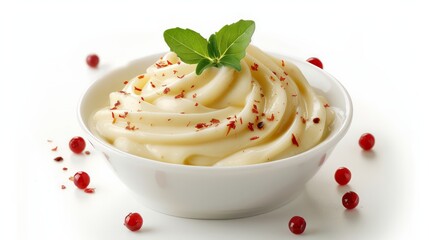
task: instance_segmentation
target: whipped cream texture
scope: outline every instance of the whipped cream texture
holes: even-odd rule
[[[324,97],[318,95],[308,83],[301,71],[291,62],[273,57],[250,45],[245,56],[241,61],[242,70],[238,72],[231,68],[226,67],[206,69],[200,76],[195,74],[196,65],[182,63],[174,52],[168,53],[147,69],[147,71],[126,82],[124,88],[110,94],[110,106],[102,109],[95,113],[93,120],[97,134],[120,150],[146,158],[176,164],[207,166],[230,166],[254,164],[275,160],[295,155],[310,149],[320,143],[326,136],[334,119],[334,114]]]

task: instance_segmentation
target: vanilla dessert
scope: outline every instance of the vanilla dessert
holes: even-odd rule
[[[249,45],[245,56],[241,61],[241,72],[228,67],[206,69],[200,76],[195,73],[196,64],[182,63],[175,53],[169,52],[146,70],[148,71],[124,83],[124,88],[110,94],[110,106],[99,110],[93,117],[95,130],[100,136],[120,150],[146,158],[176,164],[207,166],[230,166],[254,164],[271,161],[295,155],[310,149],[320,143],[328,134],[335,115],[325,98],[314,91],[298,68],[290,62],[270,56],[254,46]]]

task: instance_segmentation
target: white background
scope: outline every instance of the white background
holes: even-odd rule
[[[0,239],[299,239],[427,239],[428,235],[424,221],[428,213],[427,194],[428,172],[427,143],[428,125],[427,94],[429,43],[427,32],[429,18],[423,1],[271,1],[172,1],[158,1],[105,3],[108,1],[22,1],[0,2],[0,44],[1,162]],[[107,72],[136,58],[168,50],[161,35],[165,29],[178,26],[194,29],[207,37],[224,25],[242,18],[255,20],[256,28],[252,43],[265,50],[293,56],[302,59],[317,55],[324,63],[325,70],[337,77],[349,91],[354,103],[355,114],[351,129],[319,173],[313,178],[295,201],[273,212],[250,218],[225,221],[207,221],[176,218],[157,213],[139,204],[117,178],[102,156],[89,147],[91,156],[76,156],[67,149],[67,142],[71,137],[83,134],[78,125],[76,114],[77,101],[87,87],[95,80]],[[89,172],[92,178],[91,186],[96,188],[96,193],[91,195],[78,191],[67,178],[80,169]],[[145,220],[143,229],[136,233],[128,231],[122,224],[124,216],[131,211],[140,212]],[[346,212],[341,205],[341,195],[349,189],[359,193],[362,201],[356,210]],[[307,221],[307,229],[304,235],[295,236],[288,231],[287,224],[292,215],[303,215]],[[354,177],[347,187],[338,187],[333,179],[333,173],[339,166],[348,166],[352,171]],[[360,134],[369,131],[377,137],[374,152],[364,154],[356,144]],[[102,60],[98,69],[89,69],[85,63],[86,54],[96,52]],[[61,164],[51,160],[59,154],[65,159]],[[60,189],[61,184],[67,185],[67,190]],[[57,145],[58,152],[50,151]],[[63,166],[69,167],[68,171],[61,170]]]

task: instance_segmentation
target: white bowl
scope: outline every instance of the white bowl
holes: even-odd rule
[[[163,54],[157,54],[136,60],[123,67],[113,71],[92,84],[86,92],[79,103],[78,114],[80,125],[87,134],[87,138],[97,150],[102,151],[121,180],[141,201],[144,205],[163,213],[180,217],[206,219],[224,219],[245,217],[263,213],[282,206],[292,200],[304,187],[307,182],[318,170],[339,141],[346,133],[350,125],[352,117],[352,105],[350,97],[345,89],[334,77],[322,70],[304,61],[282,56],[282,58],[292,62],[298,66],[304,74],[311,85],[318,90],[328,99],[330,106],[336,110],[336,119],[330,135],[321,143],[312,149],[292,157],[265,163],[245,166],[225,167],[208,167],[190,166],[171,164],[143,158],[119,150],[108,143],[91,130],[90,118],[94,112],[108,105],[108,97],[110,92],[117,91],[123,87],[123,81],[145,72],[146,68],[158,59]]]

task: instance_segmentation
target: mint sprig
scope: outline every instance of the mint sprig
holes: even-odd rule
[[[164,38],[171,51],[176,53],[183,62],[190,64],[197,64],[196,71],[197,75],[199,75],[206,69],[210,67],[215,67],[228,66],[240,71],[241,69],[240,60],[244,57],[246,53],[245,51],[249,44],[250,44],[251,38],[255,30],[255,23],[250,20],[241,20],[230,25],[226,25],[217,32],[211,35],[208,40],[204,38],[198,33],[190,29],[175,28],[169,29],[164,32]]]

